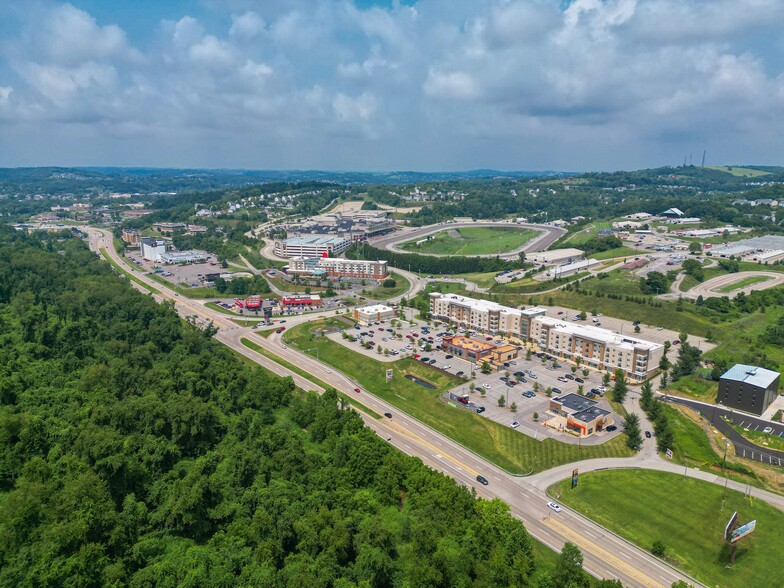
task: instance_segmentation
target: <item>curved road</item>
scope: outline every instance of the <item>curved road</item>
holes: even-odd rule
[[[523,521],[531,535],[555,550],[560,550],[567,540],[577,544],[584,553],[586,570],[598,577],[619,579],[626,587],[665,588],[680,579],[695,583],[681,572],[568,508],[555,515],[545,504],[549,499],[543,489],[550,479],[563,479],[573,466],[562,466],[529,478],[522,478],[509,474],[467,449],[371,394],[352,392],[356,385],[350,378],[326,366],[310,356],[285,346],[279,334],[273,334],[267,339],[233,323],[229,317],[205,307],[202,302],[179,297],[175,292],[126,265],[114,249],[111,235],[105,231],[89,228],[90,246],[96,252],[103,248],[115,262],[125,266],[136,278],[158,290],[155,299],[173,301],[178,312],[184,316],[195,316],[204,321],[211,321],[218,329],[215,338],[239,353],[277,374],[292,377],[296,385],[304,389],[320,389],[308,380],[246,347],[240,340],[249,339],[269,352],[291,362],[327,384],[353,397],[363,405],[379,413],[390,412],[395,416],[391,419],[375,419],[362,411],[358,411],[367,425],[403,452],[418,457],[429,466],[450,476],[463,485],[475,487],[479,495],[486,498],[498,497],[508,503],[512,513]],[[586,467],[645,467],[669,471],[672,465],[648,453],[641,459],[598,460],[578,463],[583,472]],[[289,326],[321,316],[334,316],[334,311],[287,318]],[[475,480],[480,473],[490,481],[488,486],[479,485]],[[770,502],[784,501],[783,497],[759,495]],[[691,471],[695,477],[703,477],[704,473]],[[602,465],[606,461],[612,465]]]
[[[509,259],[517,257],[520,252],[529,252],[546,250],[565,233],[566,229],[559,228],[547,225],[531,224],[520,224],[505,222],[480,222],[467,223],[448,223],[437,225],[430,225],[409,231],[404,231],[393,233],[368,242],[375,247],[401,253],[417,253],[397,248],[397,242],[408,241],[426,236],[437,232],[468,227],[480,227],[532,229],[543,233],[529,240],[526,244],[512,251],[501,254],[500,258]],[[471,257],[496,257],[498,254],[484,254]],[[441,255],[426,253],[419,254],[442,257]]]
[[[727,296],[733,297],[742,292],[746,294],[756,290],[762,290],[784,284],[784,274],[776,272],[764,271],[744,271],[719,276],[699,284],[682,293],[684,297],[695,299],[700,295],[704,298]],[[746,278],[764,275],[770,279],[750,285],[751,286],[728,292],[720,292],[719,290],[725,286],[729,286]]]

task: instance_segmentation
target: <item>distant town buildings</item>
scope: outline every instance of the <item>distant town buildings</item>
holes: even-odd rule
[[[142,237],[140,231],[133,229],[123,229],[122,236],[122,240],[127,243],[131,245],[136,246],[140,245]]]

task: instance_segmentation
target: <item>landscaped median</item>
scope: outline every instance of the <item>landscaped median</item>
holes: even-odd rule
[[[781,556],[784,513],[758,499],[750,499],[739,492],[721,486],[671,473],[635,469],[631,470],[609,470],[580,474],[578,488],[571,489],[571,478],[548,488],[550,496],[650,552],[655,544],[664,551],[662,558],[707,585],[734,588],[782,586]],[[722,538],[729,518],[737,510],[739,524],[757,520],[755,533],[739,543],[735,565],[729,566],[729,550]]]
[[[250,349],[262,355],[317,385],[325,390],[332,387],[318,378],[312,375],[284,359],[265,349],[256,343],[246,338],[242,338],[241,343]],[[365,406],[349,395],[338,391],[338,395],[343,398],[351,405],[374,418],[378,419],[383,418],[378,413]]]
[[[111,258],[105,248],[101,248],[100,251],[102,257],[113,267],[122,274],[128,277],[132,281],[151,293],[156,294],[161,293],[156,288],[152,287],[116,262]]]
[[[620,435],[601,445],[595,446],[581,446],[563,443],[549,438],[540,441],[474,413],[451,407],[439,398],[443,392],[460,384],[465,382],[457,377],[411,359],[403,359],[392,362],[381,362],[355,352],[319,334],[322,330],[346,326],[337,324],[331,318],[314,321],[293,327],[283,336],[287,343],[330,365],[356,380],[365,391],[374,394],[415,418],[510,472],[517,474],[537,472],[582,459],[605,457],[625,457],[633,455],[625,446],[625,436]],[[404,378],[407,373],[420,377],[436,386],[432,391]],[[393,369],[393,379],[387,384],[386,369]],[[476,391],[474,400],[481,403],[480,396]]]

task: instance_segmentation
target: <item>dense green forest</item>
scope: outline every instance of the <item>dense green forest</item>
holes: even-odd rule
[[[590,583],[579,567],[543,565],[524,526],[512,518],[503,502],[477,500],[472,492],[388,446],[330,391],[321,396],[296,390],[291,381],[245,365],[206,333],[180,320],[170,305],[157,305],[150,297],[135,291],[75,238],[22,234],[0,227],[0,586],[289,586],[293,587],[408,586],[584,586]],[[561,557],[574,562],[574,552]]]

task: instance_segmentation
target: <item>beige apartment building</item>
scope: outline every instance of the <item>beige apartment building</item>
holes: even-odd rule
[[[622,369],[628,376],[638,379],[647,378],[658,366],[664,350],[663,345],[626,335],[622,335],[603,328],[545,316],[546,309],[539,307],[524,309],[510,308],[490,301],[473,299],[453,294],[430,293],[430,313],[432,317],[454,323],[464,328],[490,334],[497,334],[535,343],[542,351],[559,357],[573,360],[579,357],[582,363],[603,370]]]

